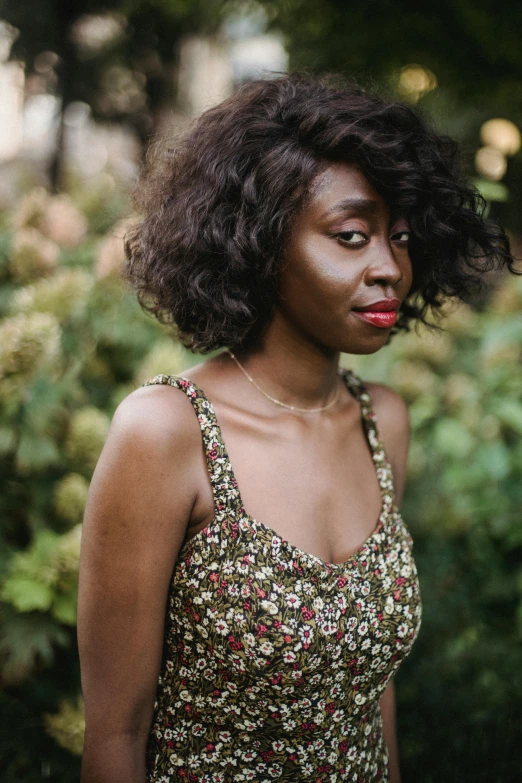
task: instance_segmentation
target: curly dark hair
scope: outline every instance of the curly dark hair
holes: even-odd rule
[[[463,175],[458,142],[431,129],[420,111],[393,99],[389,100],[333,73],[318,78],[301,71],[248,82],[229,98],[203,113],[176,147],[155,145],[133,196],[141,220],[125,237],[126,262],[122,277],[136,290],[140,305],[164,324],[175,324],[180,342],[195,352],[205,353],[224,346],[243,348],[255,341],[271,317],[278,292],[280,264],[294,216],[305,204],[316,176],[333,162],[355,163],[394,213],[407,219],[411,228],[410,252],[414,282],[388,338],[417,320],[429,325],[426,317],[429,307],[434,313],[448,296],[465,300],[484,285],[484,273],[507,266],[516,275],[508,237],[500,226],[485,218],[486,201]]]

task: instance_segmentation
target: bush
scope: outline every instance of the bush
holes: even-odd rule
[[[26,195],[11,214],[3,215],[0,243],[0,649],[0,765],[3,781],[38,781],[47,776],[62,783],[78,780],[83,737],[83,716],[76,635],[76,615],[81,524],[90,479],[105,440],[112,415],[120,400],[159,370],[174,373],[196,361],[126,293],[119,279],[119,266],[123,260],[124,200],[116,210],[114,192],[107,192],[114,228],[107,233],[97,234],[99,225],[106,231],[104,192],[53,197],[39,187]],[[76,204],[86,207],[85,215]]]
[[[522,697],[522,475],[522,278],[508,277],[497,287],[486,309],[478,313],[466,306],[457,307],[447,318],[445,332],[437,338],[408,334],[377,355],[365,357],[346,357],[347,366],[356,367],[367,380],[388,380],[408,401],[413,431],[402,514],[414,537],[414,553],[419,570],[424,610],[422,626],[416,645],[397,675],[398,731],[404,781],[467,781],[491,783],[518,779],[522,765],[522,729],[519,716]]]
[[[4,781],[39,782],[45,775],[63,783],[78,779],[84,729],[75,628],[80,534],[87,489],[115,408],[127,394],[157,372],[176,373],[200,360],[186,351],[125,292],[118,274],[123,259],[124,203],[117,210],[113,191],[105,214],[103,192],[56,198],[40,190],[28,194],[13,214],[4,216],[4,231],[0,238],[0,597],[0,722],[0,763]],[[413,535],[425,613],[419,639],[397,677],[398,721],[403,780],[408,781],[504,781],[517,779],[521,764],[522,732],[518,718],[522,700],[521,649],[522,627],[522,401],[522,287],[520,277],[502,280],[487,307],[479,312],[462,305],[447,315],[446,332],[436,337],[425,331],[397,336],[388,348],[372,356],[342,356],[343,362],[367,379],[385,382],[399,391],[409,404],[412,434],[403,516]],[[107,214],[111,215],[113,230],[108,232]]]

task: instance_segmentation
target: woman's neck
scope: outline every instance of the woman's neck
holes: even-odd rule
[[[281,327],[276,316],[265,331],[257,346],[242,350],[233,350],[235,356],[245,370],[263,390],[284,404],[305,408],[319,407],[328,403],[335,391],[338,381],[339,351],[328,351],[315,345],[305,338]],[[232,358],[225,352],[223,359],[232,362]]]

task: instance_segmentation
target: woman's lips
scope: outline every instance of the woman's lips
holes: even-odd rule
[[[373,325],[382,328],[391,328],[396,323],[397,317],[397,310],[383,311],[369,311],[353,310],[353,312],[364,320]]]

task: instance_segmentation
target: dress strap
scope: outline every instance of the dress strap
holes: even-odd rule
[[[340,368],[339,372],[344,379],[348,389],[360,404],[363,423],[375,467],[382,496],[387,503],[393,504],[395,497],[395,489],[392,468],[385,449],[384,444],[379,434],[376,417],[370,392],[360,377],[352,369]]]
[[[225,521],[230,514],[240,506],[240,499],[238,487],[213,405],[202,390],[192,381],[182,376],[167,374],[159,374],[140,385],[143,387],[151,385],[166,384],[181,390],[186,394],[193,406],[200,426],[208,470],[213,491],[215,510],[215,521]]]

